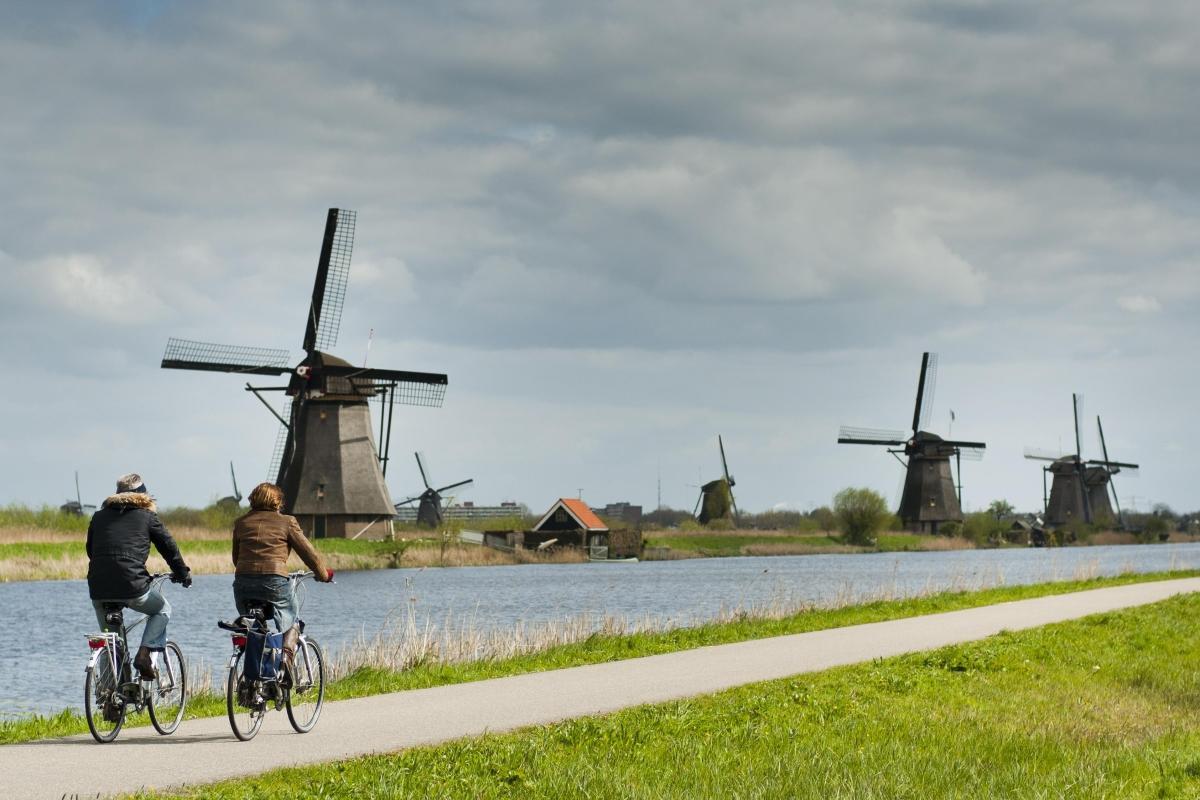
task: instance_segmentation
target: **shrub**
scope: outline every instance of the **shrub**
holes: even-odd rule
[[[1145,520],[1144,526],[1139,536],[1139,540],[1145,543],[1152,543],[1166,540],[1168,538],[1171,526],[1167,518],[1163,516],[1153,515]]]
[[[834,512],[828,506],[821,506],[812,510],[807,517],[816,523],[817,530],[826,531],[833,531],[837,529],[837,518]]]
[[[878,533],[888,521],[890,514],[886,501],[880,494],[868,488],[845,488],[834,497],[834,510],[845,541],[850,544],[865,546],[873,546],[876,542]]]
[[[961,528],[961,536],[973,542],[978,546],[996,546],[1003,540],[1010,526],[1003,521],[995,517],[993,511],[981,511],[965,515]]]

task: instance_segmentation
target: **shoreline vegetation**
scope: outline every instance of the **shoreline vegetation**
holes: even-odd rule
[[[823,519],[819,513],[792,518],[773,512],[757,516],[756,523],[791,527],[735,529],[723,522],[701,527],[688,517],[668,527],[652,520],[643,527],[643,560],[675,560],[684,558],[961,550],[982,547],[1025,547],[1000,540],[982,541],[969,529],[956,536],[919,534],[884,528],[866,543],[850,543],[855,540],[838,531],[834,519]],[[319,539],[314,542],[335,571],[372,569],[570,563],[586,562],[586,554],[578,548],[504,551],[458,541],[463,522],[456,519],[441,530],[397,526],[394,540]],[[87,559],[84,547],[88,517],[67,514],[53,508],[31,509],[19,506],[0,507],[0,582],[73,579],[86,577]],[[232,522],[246,510],[215,504],[204,509],[167,509],[159,512],[195,574],[225,574],[232,570],[228,544]],[[1136,544],[1147,540],[1132,533],[1099,530],[1086,532],[1068,546]],[[530,518],[517,516],[504,519],[475,521],[480,528],[520,530],[532,526]],[[1165,542],[1195,542],[1196,536],[1174,530]],[[153,552],[148,567],[153,571],[165,571],[166,564]]]
[[[598,619],[585,616],[485,632],[469,620],[445,620],[441,626],[421,620],[413,604],[378,633],[355,644],[333,660],[327,698],[337,700],[627,659],[708,646],[936,613],[1097,588],[1200,575],[1200,570],[1095,577],[1095,566],[1078,570],[1073,579],[1041,584],[1014,586],[991,585],[963,578],[907,596],[886,589],[871,597],[846,597],[821,606],[780,598],[758,606],[729,609],[715,620],[689,625],[687,621],[650,618],[632,622],[613,617]],[[57,714],[0,720],[0,745],[84,733],[87,725],[77,709],[67,709]],[[188,718],[219,716],[225,714],[224,697],[214,693],[222,685],[209,670],[191,676],[194,697],[189,701]],[[129,725],[145,724],[145,719],[131,718]]]
[[[745,686],[710,695],[389,753],[296,767],[163,793],[139,793],[136,797],[201,797],[222,800],[304,797],[654,798],[751,797],[791,799],[1020,797],[1037,798],[1193,798],[1200,794],[1200,746],[1196,684],[1200,653],[1193,645],[1200,595],[1184,595],[1157,603],[1017,632],[1003,632],[984,640]]]

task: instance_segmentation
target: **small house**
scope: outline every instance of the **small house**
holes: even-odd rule
[[[531,531],[525,532],[524,543],[525,548],[535,548],[553,541],[557,545],[589,548],[593,546],[607,546],[609,528],[596,515],[589,506],[580,499],[559,498],[540,519]]]

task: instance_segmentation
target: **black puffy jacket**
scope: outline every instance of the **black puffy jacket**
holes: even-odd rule
[[[150,553],[151,541],[176,575],[186,574],[188,570],[177,545],[158,517],[153,499],[148,494],[128,492],[110,496],[91,519],[87,535],[86,547],[90,562],[88,574],[89,593],[92,599],[131,599],[146,593],[150,583],[150,576],[145,565]]]

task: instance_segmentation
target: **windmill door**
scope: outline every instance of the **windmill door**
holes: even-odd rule
[[[315,515],[313,522],[313,534],[314,538],[319,539],[326,538],[327,534],[326,523],[326,515]]]

